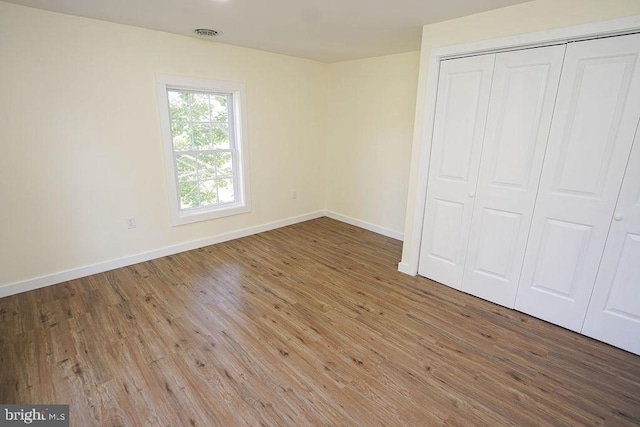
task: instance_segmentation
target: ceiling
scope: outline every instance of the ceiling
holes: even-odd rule
[[[57,12],[190,36],[196,28],[210,28],[222,32],[214,41],[326,62],[333,62],[420,50],[421,26],[524,2],[529,0],[325,0],[321,1],[301,0],[4,0],[12,3]]]

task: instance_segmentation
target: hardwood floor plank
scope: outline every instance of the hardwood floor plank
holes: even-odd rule
[[[396,271],[402,243],[325,217],[312,221],[107,272],[0,299],[0,403],[70,403],[72,425],[254,426],[309,425],[441,425],[456,426],[479,425],[640,425],[640,357],[517,312],[490,303],[422,278],[406,276]]]

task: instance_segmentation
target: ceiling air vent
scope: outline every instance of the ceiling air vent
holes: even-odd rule
[[[220,35],[220,32],[216,30],[210,29],[195,29],[194,32],[197,36],[205,38],[212,38],[217,36]]]

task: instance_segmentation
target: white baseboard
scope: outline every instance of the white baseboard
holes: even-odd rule
[[[400,262],[399,264],[398,262],[398,270],[399,272],[413,276],[417,276],[417,271],[413,271],[410,267],[408,263],[404,262]]]
[[[56,273],[6,285],[0,287],[0,298],[92,275],[179,253],[244,237],[314,219],[325,216],[343,222],[395,239],[402,240],[403,234],[378,226],[330,211],[324,210],[272,222],[211,237],[162,248],[150,251]],[[398,271],[405,272],[401,268],[400,262]]]
[[[324,210],[289,218],[257,226],[239,230],[207,238],[162,248],[155,250],[82,267],[11,284],[0,286],[0,298],[88,276],[170,255],[195,249],[283,227],[325,216]]]
[[[363,221],[330,211],[325,211],[325,216],[342,222],[362,228],[379,234],[399,240],[403,241],[403,233],[398,232],[388,229]]]

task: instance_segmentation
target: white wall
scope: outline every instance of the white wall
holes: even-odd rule
[[[401,54],[330,64],[328,81],[327,136],[327,190],[326,209],[342,216],[375,225],[388,235],[400,237],[404,228],[404,224],[414,119],[418,72],[419,51]]]
[[[422,189],[418,188],[418,162],[423,153],[421,151],[425,118],[426,85],[429,59],[432,49],[449,46],[529,33],[629,16],[640,15],[640,0],[538,0],[444,22],[424,26],[422,40],[415,120],[411,160],[402,260],[400,266],[401,270],[414,273],[409,266],[416,263],[415,256],[419,242],[414,233],[415,223],[421,223],[421,212],[417,213],[415,202]]]
[[[0,2],[0,205],[0,286],[6,285],[210,237],[322,210],[325,197],[325,146],[327,64],[105,22],[57,14]],[[155,79],[157,73],[242,82],[246,84],[252,213],[177,227],[170,227]],[[136,230],[126,230],[125,218],[133,215],[137,220]],[[299,194],[297,200],[290,199],[293,189]]]

